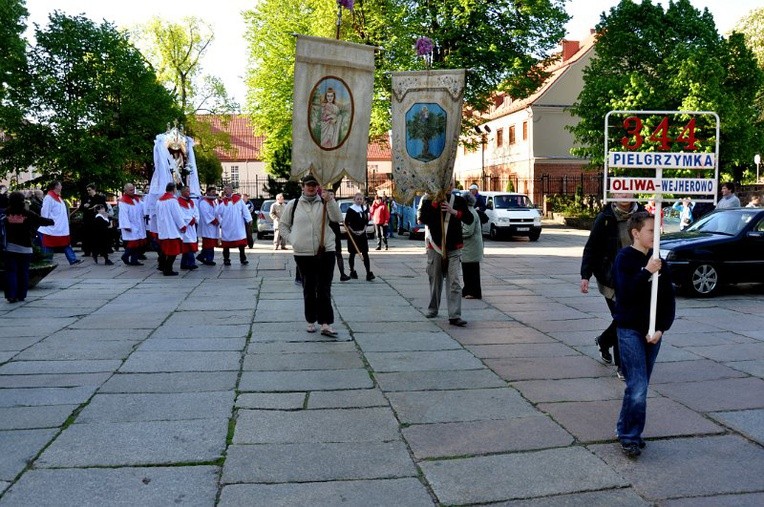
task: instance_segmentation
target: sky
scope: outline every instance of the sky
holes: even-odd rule
[[[120,28],[127,28],[144,23],[155,16],[165,19],[177,19],[187,16],[197,17],[209,23],[214,30],[215,38],[202,63],[204,73],[220,77],[225,84],[228,91],[242,106],[245,102],[246,90],[243,79],[247,62],[246,42],[243,37],[246,27],[241,13],[254,7],[258,0],[109,0],[105,1],[89,0],[25,0],[29,12],[28,25],[35,23],[45,26],[50,12],[59,10],[71,15],[83,14],[92,20],[99,22],[105,19]],[[573,19],[566,25],[567,39],[578,40],[585,38],[600,19],[600,14],[617,4],[619,0],[567,0],[566,9]],[[707,7],[714,17],[718,30],[722,33],[728,32],[739,20],[753,9],[764,6],[764,0],[690,0],[698,10]],[[668,6],[668,0],[655,0],[653,2]]]

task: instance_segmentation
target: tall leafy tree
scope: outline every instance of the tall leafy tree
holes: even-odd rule
[[[0,52],[0,133],[18,123],[24,109],[12,106],[13,99],[23,94],[21,88],[25,87],[26,62],[25,42],[22,35],[25,29],[25,19],[28,14],[23,0],[4,0],[0,8],[0,48],[4,48]]]
[[[742,43],[742,37],[736,36],[725,39],[718,33],[712,16],[707,9],[701,12],[687,0],[671,1],[666,10],[648,0],[636,3],[631,0],[623,0],[603,16],[597,26],[598,36],[594,56],[584,74],[584,88],[570,111],[582,120],[571,129],[579,145],[572,150],[574,154],[590,159],[593,166],[601,166],[604,159],[603,121],[608,111],[615,110],[692,110],[715,111],[721,118],[720,167],[730,177],[740,180],[745,161],[753,156],[749,142],[760,131],[753,100],[764,79],[750,51]]]
[[[764,68],[764,7],[752,10],[735,24],[733,31],[743,34],[745,38],[747,46],[752,50],[756,57],[760,67]]]
[[[226,133],[212,133],[209,122],[204,120],[203,114],[223,115],[237,112],[240,107],[229,95],[221,79],[204,73],[200,62],[214,40],[214,33],[208,24],[196,17],[185,17],[177,22],[165,20],[155,17],[147,23],[132,30],[131,37],[139,46],[157,71],[158,78],[175,97],[179,106],[185,115],[186,131],[197,140],[196,150],[205,173],[200,170],[200,177],[212,178],[218,171],[222,174],[222,168],[213,150],[220,148],[224,150],[230,149],[230,135]],[[218,179],[207,179],[211,182]]]
[[[564,0],[493,0],[356,0],[353,11],[342,10],[341,39],[380,47],[377,57],[370,135],[374,137],[386,133],[390,127],[390,71],[417,70],[429,65],[433,68],[470,68],[465,96],[466,106],[476,111],[485,109],[492,93],[503,89],[517,99],[526,96],[543,81],[543,64],[564,35],[564,23],[569,19],[563,8]],[[334,38],[338,10],[336,0],[294,0],[287,9],[281,0],[261,0],[254,9],[245,13],[250,54],[248,80],[249,91],[246,108],[259,132],[268,135],[263,157],[269,162],[290,141],[294,54],[293,33]],[[435,48],[431,61],[427,63],[416,55],[414,48],[417,38],[425,36],[432,40]]]
[[[19,99],[13,107],[26,106],[24,120],[9,129],[10,138],[3,146],[0,157],[6,169],[11,162],[15,169],[33,164],[44,180],[59,178],[66,182],[65,191],[83,191],[86,183],[93,182],[105,189],[118,189],[127,179],[144,178],[150,174],[153,140],[157,132],[163,131],[167,120],[180,114],[170,95],[156,80],[156,76],[143,57],[113,25],[105,23],[99,25],[81,16],[70,17],[55,11],[50,17],[46,27],[36,29],[36,44],[28,53],[30,80],[27,96]]]

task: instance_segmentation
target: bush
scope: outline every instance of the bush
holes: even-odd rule
[[[602,205],[597,195],[584,195],[579,186],[575,195],[551,194],[546,195],[547,209],[552,212],[561,214],[567,217],[594,217],[601,211]]]

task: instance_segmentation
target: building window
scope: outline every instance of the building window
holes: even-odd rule
[[[509,144],[512,145],[516,143],[516,136],[515,127],[514,125],[509,127]]]
[[[523,130],[522,135],[523,140],[527,140],[528,138],[528,123],[529,122],[525,121],[523,123]]]
[[[504,129],[500,128],[496,130],[496,144],[497,148],[503,146],[503,130]]]
[[[230,169],[230,181],[233,188],[238,188],[239,184],[239,166],[231,166]]]

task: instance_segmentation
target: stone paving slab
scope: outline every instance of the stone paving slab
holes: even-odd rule
[[[549,358],[567,356],[574,356],[580,353],[574,349],[561,343],[532,343],[528,344],[509,344],[487,345],[468,345],[465,347],[477,357],[482,359],[493,358]]]
[[[281,330],[276,332],[270,331],[264,331],[259,328],[261,324],[257,323],[253,328],[250,344],[271,343],[340,343],[349,342],[351,338],[347,330],[336,322],[333,326],[340,336],[334,338],[323,336],[319,332],[311,333],[306,332],[305,327],[301,327],[299,330],[289,331]]]
[[[432,504],[432,500],[424,486],[416,478],[402,478],[400,479],[363,480],[280,484],[236,484],[225,486],[222,490],[219,506],[239,506],[244,505],[270,507],[291,507],[297,505],[309,505],[315,507],[333,507],[339,504],[372,507],[388,507],[392,501],[398,507],[412,507]]]
[[[240,351],[245,348],[246,338],[203,338],[181,339],[149,339],[143,342],[136,350],[141,352],[150,351]]]
[[[506,387],[506,383],[494,373],[486,368],[479,370],[428,371],[379,373],[375,373],[375,377],[383,391],[387,392],[404,391],[438,390],[446,390],[476,388],[489,388]]]
[[[24,375],[0,375],[0,388],[18,388],[41,387],[70,387],[93,386],[99,386],[112,376],[113,372],[102,372],[100,373],[64,374],[46,374]]]
[[[16,353],[27,348],[44,339],[42,336],[28,337],[15,337],[0,337],[0,351]]]
[[[764,503],[764,493],[752,493],[748,494],[737,494],[676,499],[665,500],[660,503],[661,507],[718,507],[722,506],[739,507],[761,507]]]
[[[764,342],[748,343],[737,344],[733,346],[721,345],[702,347],[693,346],[687,348],[697,355],[721,362],[753,360],[760,360],[764,359]]]
[[[222,480],[223,484],[328,481],[414,477],[418,474],[402,441],[389,442],[315,443],[247,445],[233,445],[229,447],[223,471]]]
[[[161,325],[151,335],[152,338],[180,338],[184,339],[195,338],[205,338],[209,337],[224,338],[230,337],[235,338],[246,337],[249,333],[250,329],[250,325],[200,325],[190,326],[181,325],[180,327],[176,326]]]
[[[420,314],[419,320],[415,321],[404,321],[390,320],[386,318],[382,321],[385,331],[391,334],[396,334],[400,332],[433,332],[443,330],[431,319],[424,319],[424,314]],[[366,321],[357,321],[347,318],[344,323],[354,332],[367,332],[373,329],[379,329],[379,327]]]
[[[503,379],[512,381],[519,380],[579,378],[606,376],[612,376],[612,369],[604,365],[600,362],[588,357],[578,355],[571,356],[540,358],[506,358],[486,359],[484,363]]]
[[[577,378],[553,380],[532,380],[511,382],[511,385],[517,389],[533,403],[572,401],[589,401],[613,399],[622,400],[625,383],[612,376],[612,378]]]
[[[529,327],[527,327],[518,323],[515,327],[492,329],[482,329],[478,332],[450,332],[458,341],[464,345],[482,345],[505,344],[536,343],[556,343],[556,340],[548,335]]]
[[[601,461],[585,449],[578,447],[556,449],[439,461],[427,461],[420,464],[426,478],[431,485],[439,501],[445,504],[461,504],[499,501],[513,499],[523,499],[558,494],[580,492],[627,486],[626,482]]]
[[[622,400],[606,400],[604,401],[552,403],[540,403],[537,408],[549,414],[561,425],[581,442],[592,442],[612,440],[616,438],[614,429],[620,413]],[[643,436],[647,438],[711,434],[723,433],[724,429],[701,415],[667,398],[655,397],[648,400],[647,419]]]
[[[24,407],[6,407],[0,408],[0,430],[52,428],[61,426],[79,405],[59,405]]]
[[[660,352],[656,362],[656,364],[665,363],[669,363],[685,361],[695,361],[703,359],[703,356],[693,353],[695,349],[692,347],[686,347],[682,348],[674,346],[670,343],[661,344]]]
[[[663,384],[659,384],[652,386],[654,390],[695,410],[706,412],[758,408],[764,408],[764,379],[747,377],[746,378],[724,379],[710,381]]]
[[[122,363],[121,360],[52,360],[48,361],[13,361],[0,366],[0,375],[6,375],[21,374],[28,375],[37,374],[82,373],[114,372]]]
[[[764,377],[764,360],[757,360],[755,361],[741,361],[725,363],[725,365],[729,367],[749,374],[760,378]]]
[[[77,424],[68,427],[43,453],[34,464],[39,468],[157,465],[179,463],[204,463],[220,458],[225,448],[228,419],[219,418],[185,421],[165,421]]]
[[[746,437],[757,442],[764,446],[764,409],[756,409],[754,410],[746,410],[730,412],[718,412],[709,414],[709,416],[727,426],[742,434]]]
[[[242,371],[288,371],[311,370],[346,370],[360,368],[364,366],[360,356],[356,351],[350,352],[309,353],[293,354],[261,354],[245,355],[242,367]]]
[[[335,391],[318,391],[310,393],[307,405],[307,409],[353,408],[376,407],[390,407],[387,400],[379,389],[363,389],[361,390]]]
[[[601,491],[566,494],[527,500],[516,500],[491,504],[496,507],[575,507],[579,506],[592,507],[651,507],[653,504],[647,502],[638,495],[630,488],[623,488],[619,489],[610,489]]]
[[[339,315],[343,319],[355,324],[362,323],[374,323],[385,322],[392,318],[392,309],[386,304],[381,305],[363,306],[344,306],[339,309]],[[421,312],[414,308],[408,305],[394,307],[394,319],[399,322],[415,322],[421,320],[422,316]]]
[[[306,397],[306,393],[242,393],[236,399],[236,408],[253,409],[290,410],[304,409]],[[345,393],[351,393],[354,391],[339,391]]]
[[[163,312],[151,313],[142,310],[140,320],[136,320],[131,314],[113,313],[111,309],[108,315],[94,313],[84,317],[67,326],[72,329],[87,329],[91,330],[114,329],[140,329],[147,330],[155,328],[161,325],[167,319],[167,313]]]
[[[235,389],[238,372],[232,371],[223,371],[221,372],[185,372],[163,373],[119,373],[112,376],[102,387],[98,392],[102,393],[172,393],[222,391]]]
[[[78,405],[83,403],[89,399],[97,388],[93,386],[86,386],[84,387],[58,388],[22,388],[0,389],[0,407],[13,407],[51,405]]]
[[[702,359],[697,361],[685,361],[668,364],[662,363],[656,363],[650,382],[651,385],[669,383],[682,382],[708,381],[728,378],[743,377],[744,373],[710,360]]]
[[[229,390],[219,392],[210,392],[131,394],[96,394],[78,416],[75,422],[78,424],[87,423],[188,420],[210,418],[210,415],[223,416],[230,411],[234,400],[234,393]]]
[[[349,341],[327,341],[295,342],[279,341],[267,342],[251,341],[247,348],[247,354],[287,354],[347,352],[356,351],[356,345]]]
[[[35,457],[57,432],[57,429],[34,429],[30,430],[13,430],[0,432],[0,480],[7,481],[11,481],[21,472],[27,467],[29,461]]]
[[[734,493],[757,492],[764,490],[764,454],[759,446],[746,441],[742,437],[729,435],[700,438],[682,438],[650,442],[638,460],[625,459],[618,445],[614,444],[593,445],[589,448],[603,460],[619,475],[629,481],[637,493],[651,501],[686,496],[703,496]]]
[[[755,343],[755,340],[747,337],[731,333],[709,332],[702,333],[698,332],[680,333],[676,333],[672,327],[667,338],[670,343],[678,347],[701,347],[721,345],[732,345],[742,343]]]
[[[175,372],[186,371],[238,371],[241,356],[238,352],[220,351],[213,352],[177,351],[166,352],[162,351],[135,351],[119,369],[121,373]]]
[[[15,361],[56,360],[95,360],[124,359],[130,354],[138,341],[95,341],[87,339],[81,339],[69,342],[47,339],[32,346],[15,357]]]
[[[498,389],[469,389],[454,391],[429,391],[389,393],[387,396],[402,424],[415,424],[503,419],[537,415],[537,411],[512,388],[500,388]]]
[[[276,411],[252,410],[239,410],[233,442],[237,444],[255,444],[319,442],[369,442],[390,441],[399,439],[398,424],[388,407],[338,410]]]
[[[239,387],[240,391],[280,392],[349,389],[367,389],[373,387],[373,383],[366,369],[353,369],[349,370],[304,371],[292,372],[242,372]]]
[[[106,341],[121,341],[130,340],[139,342],[145,339],[152,333],[153,329],[130,329],[128,332],[124,329],[97,329],[93,330],[87,329],[62,329],[50,335],[49,340],[59,340],[63,343],[68,343],[79,340]]]
[[[365,352],[365,357],[375,372],[439,370],[467,370],[484,368],[483,363],[466,350],[447,350],[449,351],[397,352]]]
[[[32,470],[25,474],[7,493],[0,502],[4,506],[22,506],[31,505],[40,506],[79,507],[89,505],[157,505],[166,505],[190,503],[196,505],[213,505],[217,494],[217,475],[220,468],[209,466],[165,467],[105,469],[84,469]]]
[[[573,437],[548,417],[537,415],[514,419],[414,425],[402,429],[402,433],[417,459],[452,457],[521,451],[568,446],[574,441]]]
[[[442,332],[418,332],[389,334],[385,333],[363,333],[354,333],[355,340],[362,349],[366,352],[422,351],[458,349],[463,347],[447,334]]]
[[[251,307],[248,311],[236,310],[238,311],[231,311],[227,309],[200,311],[177,311],[172,313],[161,325],[175,327],[180,330],[199,325],[248,325],[252,320],[253,311]],[[254,301],[252,301],[250,306],[254,306]]]
[[[0,329],[0,336],[3,340],[22,337],[31,338],[41,338],[66,327],[76,320],[72,318],[62,319],[49,318],[38,314],[33,320],[34,326],[27,322],[12,320],[14,321],[4,321],[3,325]]]

